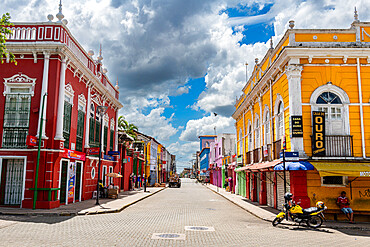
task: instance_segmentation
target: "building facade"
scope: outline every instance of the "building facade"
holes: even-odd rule
[[[1,174],[0,197],[0,205],[13,205],[28,208],[54,208],[60,205],[92,198],[98,179],[98,158],[100,141],[103,155],[103,160],[100,173],[103,183],[114,182],[104,175],[119,169],[118,161],[114,157],[106,155],[109,150],[117,150],[117,123],[118,111],[122,106],[119,102],[118,86],[114,87],[106,75],[107,70],[103,68],[101,52],[97,59],[93,59],[93,51],[87,53],[73,36],[67,27],[65,22],[60,19],[56,22],[30,23],[17,23],[9,28],[14,33],[7,37],[7,48],[15,55],[18,65],[7,61],[0,65],[0,116],[0,170]],[[99,111],[102,105],[107,108],[105,112]],[[38,146],[40,142],[40,152],[38,157]],[[99,134],[102,127],[102,135]]]
[[[330,210],[338,210],[335,200],[343,189],[349,195],[355,212],[370,211],[369,198],[364,196],[364,189],[370,185],[370,156],[370,126],[365,121],[370,118],[370,65],[370,23],[360,22],[355,14],[355,20],[349,29],[294,29],[294,22],[290,22],[290,28],[275,47],[271,46],[260,63],[257,58],[253,73],[244,88],[242,95],[235,104],[236,110],[233,115],[236,121],[237,143],[237,153],[243,157],[243,166],[235,170],[246,172],[246,197],[261,204],[277,207],[283,202],[284,186],[280,156],[281,149],[285,146],[288,153],[295,152],[299,156],[285,164],[287,170],[286,177],[287,191],[293,192],[296,201],[300,201],[304,207],[314,206],[317,200],[323,200]]]

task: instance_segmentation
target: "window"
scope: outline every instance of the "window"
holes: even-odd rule
[[[100,132],[100,119],[97,113],[94,112],[95,106],[94,108],[94,104],[91,104],[90,116],[90,120],[89,141],[89,145],[92,147],[99,147],[100,137],[101,137]]]
[[[111,151],[114,150],[114,130],[111,129],[110,134],[110,149]]]
[[[326,176],[322,177],[322,185],[333,186],[345,186],[346,184],[347,177],[339,176]]]
[[[242,153],[242,130],[240,127],[239,132],[239,155],[243,154]]]
[[[252,147],[253,143],[253,138],[252,127],[253,126],[249,125],[248,132],[249,133],[248,136],[248,143],[249,141],[248,146],[248,151],[252,151],[253,149],[253,145]]]
[[[265,111],[264,126],[264,144],[266,145],[271,143],[270,132],[270,120],[269,116],[268,107]]]
[[[104,147],[104,151],[108,150],[107,149],[108,137],[108,127],[106,126],[104,126],[104,144],[103,142]]]
[[[112,184],[113,184],[113,177],[109,177],[109,185]],[[109,173],[113,173],[113,168],[111,165],[109,168]]]
[[[343,105],[341,99],[335,94],[331,92],[324,92],[317,98],[316,102],[319,111],[325,112],[325,128],[326,134],[331,135],[339,135],[344,134],[343,131],[343,126],[344,126],[342,114],[343,110]]]
[[[284,127],[284,108],[283,103],[281,100],[279,103],[277,117],[276,123],[277,125],[277,139],[281,139],[284,134],[285,134]]]
[[[76,142],[76,150],[82,152],[83,146],[84,127],[84,123],[85,115],[83,111],[79,110],[78,113],[77,131]]]
[[[261,147],[260,146],[260,124],[258,115],[256,115],[255,124],[255,148]]]
[[[70,138],[71,119],[72,106],[73,105],[66,100],[64,103],[64,107],[63,126],[63,136],[65,140],[64,145],[64,147],[68,149],[69,148]]]
[[[28,134],[29,124],[29,115],[30,111],[31,95],[27,94],[7,94],[6,97],[4,117],[3,140],[2,146],[5,148],[26,148],[26,139]]]

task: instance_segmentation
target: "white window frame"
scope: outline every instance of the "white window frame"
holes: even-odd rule
[[[263,121],[264,119],[263,126],[264,126],[263,130],[264,138],[264,142],[263,140],[264,145],[271,144],[271,133],[270,118],[269,107],[267,106],[265,106],[264,114]],[[268,131],[268,132],[266,131],[267,129]]]
[[[248,122],[248,151],[253,151],[253,134],[252,125],[249,119]]]
[[[260,148],[261,146],[261,134],[260,130],[261,126],[260,118],[259,118],[258,114],[255,114],[255,122],[254,120],[255,126],[254,130],[255,142],[255,148]]]
[[[325,104],[316,104],[316,101],[321,94],[325,92],[331,92],[335,94],[339,97],[342,102],[342,104],[333,104],[333,106],[341,106],[341,112],[343,124],[343,131],[344,129],[343,135],[349,135],[350,133],[349,112],[349,107],[350,101],[348,96],[346,92],[342,89],[341,88],[330,83],[324,85],[317,88],[311,95],[310,99],[311,111],[318,111],[320,106],[321,107],[325,106],[330,108],[330,104],[323,105]]]
[[[321,186],[324,187],[346,187],[348,183],[348,176],[341,176],[343,177],[343,181],[342,179],[343,183],[341,184],[324,184],[323,181],[323,177],[319,177],[321,178]]]

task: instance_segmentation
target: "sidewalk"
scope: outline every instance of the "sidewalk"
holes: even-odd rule
[[[218,188],[212,184],[204,185],[204,186],[223,197],[238,206],[255,216],[263,220],[267,221],[272,222],[276,215],[279,211],[275,209],[265,206],[256,205],[240,195],[236,195],[229,192],[222,188]],[[370,223],[362,222],[357,223],[353,225],[346,222],[326,221],[322,224],[324,228],[340,229],[346,229],[361,230],[370,231]],[[297,225],[296,223],[289,221],[284,221],[283,224],[292,225]]]
[[[0,215],[21,215],[34,216],[38,215],[45,216],[67,216],[86,215],[97,214],[110,213],[114,213],[119,212],[133,204],[140,201],[161,191],[165,189],[165,187],[148,187],[145,193],[142,189],[140,190],[120,192],[118,199],[99,199],[100,205],[95,205],[96,201],[97,200],[93,199],[61,206],[59,208],[49,209],[34,209],[36,210],[19,208],[0,207]]]

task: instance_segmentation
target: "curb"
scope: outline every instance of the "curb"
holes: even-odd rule
[[[57,213],[39,212],[41,213],[33,212],[29,212],[25,213],[19,212],[0,212],[0,215],[19,216],[42,216],[46,217],[67,216],[83,216],[92,215],[103,214],[114,213],[118,213],[122,211],[126,208],[134,204],[162,191],[168,187],[164,187],[152,193],[148,194],[147,194],[143,197],[138,199],[138,200],[132,202],[124,205],[120,208],[103,211],[87,212],[83,213],[75,212],[63,212]]]
[[[216,194],[226,199],[230,202],[244,210],[256,217],[260,219],[268,222],[272,222],[272,220],[262,217],[251,211],[245,208],[239,204],[235,202],[229,198],[223,195],[207,186],[203,184],[202,185]],[[349,227],[343,226],[330,226],[324,225],[323,228],[328,228],[338,230],[340,229],[345,230],[353,230],[370,231],[370,227],[360,227],[353,226]],[[293,226],[298,225],[293,222],[291,222],[287,221],[289,222],[280,223],[280,225]],[[325,220],[324,223],[325,225]]]

